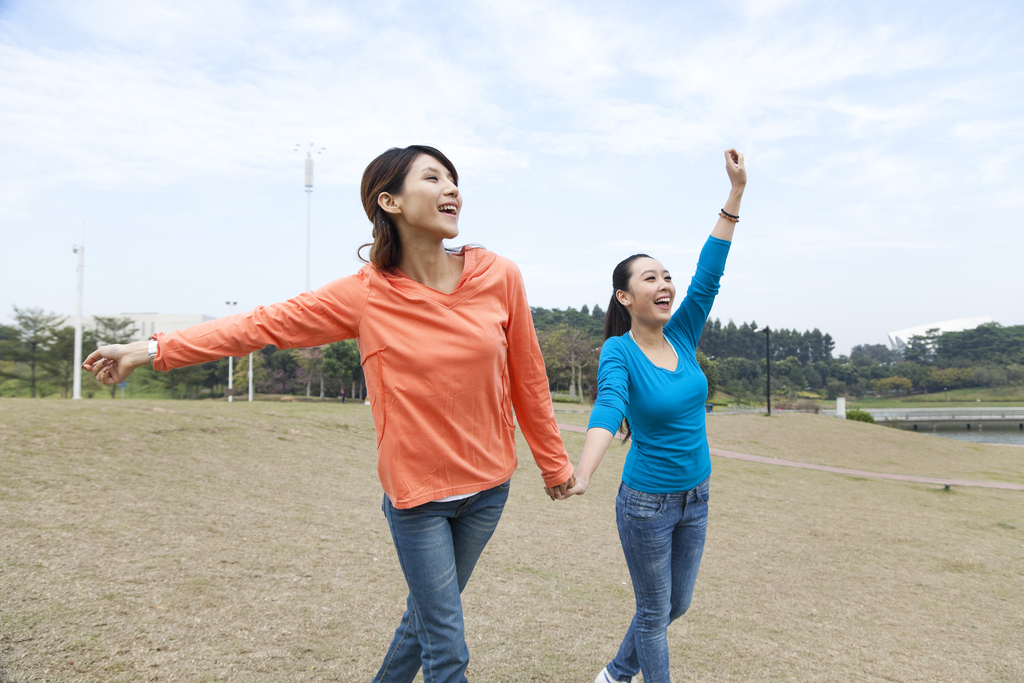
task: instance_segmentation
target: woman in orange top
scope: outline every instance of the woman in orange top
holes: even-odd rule
[[[519,269],[512,262],[480,248],[446,249],[442,240],[457,237],[462,201],[455,167],[440,151],[424,145],[386,151],[366,167],[360,188],[364,207],[373,225],[370,262],[358,272],[286,301],[131,344],[100,347],[83,364],[104,384],[120,383],[136,368],[150,363],[161,371],[230,356],[241,356],[271,343],[281,349],[314,346],[357,337],[377,438],[378,471],[385,494],[382,504],[409,589],[407,607],[375,682],[410,682],[422,666],[426,681],[463,682],[468,662],[460,595],[503,510],[516,460],[512,407],[541,472],[549,498],[560,498],[576,482],[555,422],[546,375]]]

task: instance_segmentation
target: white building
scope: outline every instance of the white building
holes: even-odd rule
[[[909,345],[910,339],[914,336],[922,336],[932,329],[938,329],[939,333],[961,331],[975,328],[983,324],[993,322],[993,318],[986,316],[974,317],[926,324],[888,333],[888,338],[893,351],[902,351]]]
[[[117,314],[102,314],[98,317],[130,318],[134,324],[135,330],[133,340],[149,339],[156,332],[166,333],[181,329],[203,322],[216,319],[210,316],[199,314],[172,314],[150,313],[119,313]],[[83,329],[95,329],[94,316],[85,316],[83,323]],[[73,326],[77,324],[77,316],[70,316],[65,324]]]

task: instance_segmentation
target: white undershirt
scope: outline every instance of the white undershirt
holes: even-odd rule
[[[476,495],[479,491],[477,492],[468,493],[462,494],[458,494],[434,500],[429,502],[449,502],[464,499]]]

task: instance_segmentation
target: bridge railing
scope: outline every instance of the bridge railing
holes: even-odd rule
[[[867,411],[877,420],[933,421],[1013,421],[1018,420],[1024,422],[1024,408],[1016,407],[980,407],[976,408],[933,408],[911,409],[868,409]]]

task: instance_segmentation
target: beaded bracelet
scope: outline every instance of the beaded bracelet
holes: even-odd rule
[[[720,212],[719,216],[735,223],[739,221],[739,215],[734,215],[727,213],[723,208]]]

